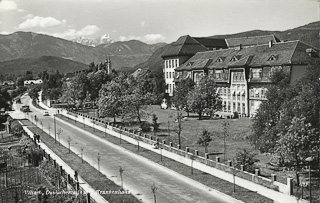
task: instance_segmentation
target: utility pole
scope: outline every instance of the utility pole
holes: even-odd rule
[[[54,116],[54,130],[55,140],[55,144],[56,142],[56,126],[55,113]]]

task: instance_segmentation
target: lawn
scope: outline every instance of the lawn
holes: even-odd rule
[[[190,113],[190,116],[185,119],[182,124],[181,141],[181,148],[189,147],[191,151],[195,150],[199,150],[200,155],[204,155],[204,147],[200,146],[197,143],[199,134],[201,133],[202,129],[206,129],[212,132],[213,139],[208,148],[208,152],[216,155],[219,154],[223,159],[224,145],[223,126],[221,125],[225,122],[229,122],[228,135],[226,138],[227,153],[226,154],[227,159],[232,160],[237,152],[243,151],[244,148],[248,151],[254,151],[253,147],[248,140],[251,130],[252,119],[248,118],[234,119],[223,119],[217,118],[211,119],[205,118],[202,120],[198,120],[197,114]],[[177,115],[177,111],[169,109],[160,109],[160,106],[156,105],[152,105],[147,107],[146,112],[150,115],[147,120],[150,123],[152,123],[152,114],[156,114],[160,128],[158,133],[150,132],[145,134],[151,134],[168,141],[166,143],[173,142],[176,147],[178,143],[178,136],[176,132],[177,128],[177,122],[175,122]],[[140,126],[130,123],[127,128],[136,129]],[[106,118],[107,121],[113,122],[113,118]],[[88,113],[92,116],[96,116],[94,112]],[[187,113],[183,112],[183,116],[187,117]],[[121,122],[121,119],[117,118],[117,122]]]

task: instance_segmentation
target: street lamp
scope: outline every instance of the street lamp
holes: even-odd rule
[[[98,163],[98,167],[99,175],[100,177],[100,153],[98,153],[97,157]]]
[[[224,143],[224,162],[226,161],[227,155],[227,150],[226,141],[226,137],[228,134],[228,132],[229,122],[223,122],[222,125],[223,125],[223,129]]]
[[[83,155],[84,147],[81,147],[81,158],[83,164]]]
[[[56,114],[52,115],[54,116],[54,130],[55,142],[56,144],[56,122],[55,118]]]
[[[124,168],[123,170],[121,166],[119,169],[121,181],[121,186],[123,189],[123,176],[122,175],[124,171]]]
[[[156,199],[156,190],[158,189],[155,185],[155,183],[153,183],[153,185],[151,187],[152,192],[154,195],[154,199],[155,203],[157,202]]]
[[[313,158],[311,157],[309,157],[305,159],[309,164],[309,199],[310,203],[312,203],[312,197],[311,194],[312,196],[311,187],[311,163],[313,160]]]

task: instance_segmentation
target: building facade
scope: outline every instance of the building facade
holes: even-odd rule
[[[233,44],[232,48],[228,48],[216,50],[198,52],[174,69],[171,74],[170,84],[176,84],[181,80],[190,77],[196,83],[200,80],[203,75],[209,75],[213,76],[218,87],[217,92],[223,100],[223,109],[220,113],[226,115],[233,115],[234,112],[238,112],[242,116],[254,116],[262,101],[266,99],[266,92],[271,84],[271,76],[277,71],[282,69],[290,74],[291,82],[298,80],[303,74],[309,62],[312,57],[318,57],[318,50],[300,41],[295,41],[281,42],[277,39],[269,36],[265,37],[269,40],[266,44],[266,40],[262,36],[255,38],[263,41],[260,44],[251,37],[248,44],[248,38],[244,38],[244,46],[239,38]],[[165,63],[164,70],[169,69],[165,59]],[[234,45],[239,42],[238,46]]]
[[[169,48],[162,57],[164,62],[164,66],[163,71],[167,87],[166,92],[169,96],[173,96],[175,85],[174,79],[177,77],[176,72],[176,68],[183,64],[198,52],[211,50],[215,49],[228,48],[224,39],[202,38],[194,38],[187,35],[181,37],[169,47]]]

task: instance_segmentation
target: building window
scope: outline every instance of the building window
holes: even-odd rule
[[[178,59],[176,59],[175,62],[175,67],[178,67]]]
[[[260,98],[260,90],[261,89],[257,88],[254,90],[255,96],[255,97]]]
[[[265,94],[264,89],[263,87],[261,90],[261,98],[265,98]]]
[[[241,112],[240,108],[241,110],[240,102],[236,103],[238,104],[237,108],[237,112],[240,113]]]
[[[245,108],[245,103],[242,103],[242,114],[245,114],[246,113]]]
[[[169,74],[169,78],[172,78],[171,71]]]
[[[222,70],[215,70],[215,78],[217,79],[221,79],[222,77]]]
[[[175,75],[175,72],[172,72],[172,76],[174,79]]]
[[[252,70],[251,74],[252,72],[252,78],[255,79],[261,79],[262,77],[262,70],[260,67],[259,69],[255,68],[256,69],[250,69]]]
[[[168,72],[166,72],[166,77],[168,80]]]
[[[171,93],[171,84],[169,84],[169,93]]]
[[[236,109],[236,104],[237,103],[233,102],[233,110],[235,113]]]
[[[250,97],[254,97],[254,90],[252,89],[249,90],[250,96]]]
[[[228,109],[226,110],[231,111],[230,102],[229,100],[228,103]]]

